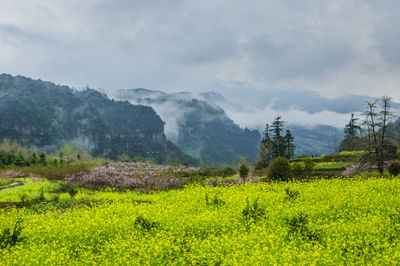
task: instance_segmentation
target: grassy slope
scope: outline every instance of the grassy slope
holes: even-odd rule
[[[99,203],[91,207],[82,207],[38,213],[25,209],[0,210],[0,232],[20,218],[24,219],[23,241],[16,246],[0,250],[0,264],[60,264],[77,265],[98,263],[103,264],[185,264],[192,263],[209,264],[220,263],[228,265],[237,264],[312,264],[341,264],[345,263],[394,264],[400,260],[400,200],[400,179],[335,179],[315,181],[308,183],[249,184],[238,186],[213,188],[209,187],[191,186],[186,189],[148,194],[81,191],[76,197],[82,198],[115,200],[111,202]],[[258,206],[265,211],[265,216],[255,223],[245,223],[243,213],[247,197],[251,203],[258,197]],[[308,215],[309,223],[304,223],[291,235],[287,219],[299,218],[302,213]],[[220,207],[205,202],[206,193],[211,199],[215,195],[224,202]],[[298,191],[300,195],[289,200],[285,191],[288,186],[291,191]],[[131,200],[149,200],[153,203],[138,204]],[[306,240],[309,235],[318,236],[316,241]],[[137,222],[140,215],[147,222]],[[0,198],[2,193],[13,193],[9,191],[0,191]]]

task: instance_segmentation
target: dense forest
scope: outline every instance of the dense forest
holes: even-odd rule
[[[185,154],[175,145],[166,139],[164,133],[164,123],[151,107],[135,106],[127,102],[110,100],[107,96],[89,88],[78,92],[66,86],[60,86],[50,82],[35,80],[19,76],[15,77],[3,73],[0,77],[0,137],[16,141],[25,146],[36,146],[48,151],[55,151],[68,142],[77,149],[89,151],[92,155],[115,159],[123,157],[152,160],[159,163],[166,162],[181,161],[196,164],[197,160]]]
[[[248,162],[255,163],[261,138],[259,131],[240,127],[236,124],[228,117],[223,109],[213,103],[209,100],[203,100],[195,98],[191,94],[186,92],[169,94],[159,91],[155,91],[144,89],[120,90],[117,98],[137,103],[152,106],[166,123],[175,124],[170,138],[176,144],[185,152],[197,158],[201,159],[205,164],[218,166],[225,164],[232,165],[239,158],[246,158]]]

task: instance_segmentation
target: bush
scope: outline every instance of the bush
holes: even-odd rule
[[[400,162],[393,162],[389,165],[388,169],[389,173],[394,176],[395,176],[399,175],[400,171]]]
[[[211,205],[219,207],[221,207],[226,204],[226,202],[219,198],[218,195],[219,194],[215,194],[213,198],[211,200],[208,195],[207,193],[205,196],[205,198],[206,204],[210,206]]]
[[[144,230],[149,231],[149,230],[159,228],[159,223],[151,221],[144,217],[140,215],[136,218],[135,222],[135,226],[136,225]]]
[[[39,175],[40,177],[45,178],[49,180],[62,180],[66,177],[72,174],[84,172],[82,173],[88,173],[93,165],[89,163],[79,162],[81,163],[73,163],[65,165],[61,164],[61,160],[59,165],[36,165],[22,169],[22,170],[27,176],[31,173],[35,175]]]
[[[246,225],[247,226],[252,223],[256,223],[260,220],[265,217],[266,213],[264,209],[258,205],[258,199],[259,198],[255,199],[253,203],[251,204],[247,198],[246,203],[246,205],[244,209],[242,211],[242,215]]]
[[[288,227],[288,231],[287,240],[291,241],[295,239],[296,238],[300,238],[300,239],[305,241],[309,241],[313,244],[320,241],[321,239],[320,232],[317,231],[310,228],[309,229],[308,223],[309,225],[308,216],[305,214],[300,214],[298,215],[293,217],[289,219],[285,219],[285,221]]]
[[[15,245],[19,242],[20,242],[24,239],[21,235],[23,227],[21,226],[22,220],[18,220],[14,226],[14,227],[11,234],[11,228],[5,228],[0,235],[0,249],[4,249]]]
[[[315,162],[313,162],[310,156],[308,156],[304,158],[303,157],[302,161],[304,164],[304,174],[308,176],[311,176],[313,171],[314,165],[315,167]]]
[[[283,181],[287,181],[290,179],[291,175],[291,171],[288,159],[287,159],[283,157],[276,157],[271,163],[270,167],[269,176],[272,180]]]
[[[244,179],[248,176],[249,170],[249,169],[246,164],[242,164],[239,169],[239,173],[241,178]]]
[[[296,177],[300,177],[303,176],[304,172],[304,170],[302,164],[299,162],[294,162],[293,164],[292,162],[291,168],[292,176],[296,178]]]

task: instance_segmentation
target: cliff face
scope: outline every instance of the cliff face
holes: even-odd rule
[[[232,164],[238,157],[245,157],[251,162],[255,162],[260,141],[260,133],[256,130],[242,129],[232,121],[220,107],[203,95],[199,96],[184,92],[180,93],[169,94],[159,91],[153,91],[144,89],[120,90],[117,98],[123,100],[128,100],[132,103],[137,103],[153,107],[166,123],[166,131],[167,137],[177,145],[185,152],[199,159],[208,164],[213,165]]]
[[[87,150],[94,155],[107,157],[115,159],[122,155],[126,155],[133,158],[149,159],[160,162],[179,160],[195,163],[194,159],[184,154],[174,145],[166,140],[164,133],[164,123],[151,107],[133,105],[127,102],[110,100],[107,96],[91,89],[77,92],[66,86],[60,86],[53,83],[18,76],[14,77],[3,73],[0,77],[0,138],[5,138],[17,141],[24,145],[34,145],[49,150],[55,150],[67,142],[77,148]]]

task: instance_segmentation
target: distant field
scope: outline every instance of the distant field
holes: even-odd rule
[[[59,192],[58,204],[46,211],[40,211],[41,207],[19,208],[0,208],[0,233],[4,234],[7,228],[13,228],[18,219],[22,219],[22,240],[14,245],[0,248],[0,264],[15,265],[33,264],[37,265],[60,264],[68,265],[109,264],[126,264],[147,265],[170,264],[174,265],[191,264],[211,265],[218,264],[226,265],[313,264],[327,265],[348,264],[397,264],[400,260],[400,179],[341,179],[323,180],[306,183],[263,183],[216,187],[193,185],[180,190],[174,190],[144,194],[133,192],[114,192],[110,189],[95,191],[80,189],[74,200],[81,204],[68,206],[68,202],[73,200],[68,192]],[[41,190],[45,199],[51,199],[60,186],[57,182],[29,181],[23,186],[0,191],[0,201],[22,201],[24,193],[40,198]]]
[[[354,164],[353,162],[318,162],[317,164],[316,162],[314,169],[337,169],[344,168],[350,166]]]

